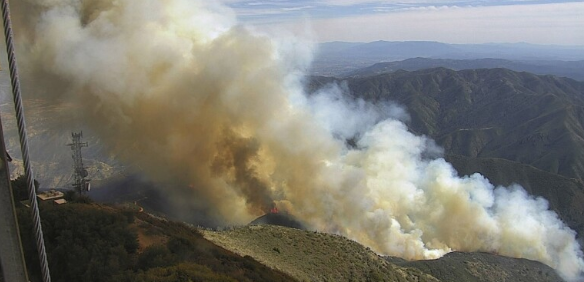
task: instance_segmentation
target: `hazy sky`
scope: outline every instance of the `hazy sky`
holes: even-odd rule
[[[584,45],[584,1],[516,0],[461,0],[451,1],[429,0],[312,0],[274,0],[270,1],[254,0],[222,0],[229,6],[233,8],[241,21],[265,28],[284,27],[295,32],[310,30],[315,34],[317,41],[323,41],[428,40],[452,43],[521,42],[568,45]]]

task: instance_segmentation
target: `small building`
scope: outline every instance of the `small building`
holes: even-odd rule
[[[45,201],[50,200],[54,200],[59,199],[64,197],[64,193],[62,192],[51,189],[51,190],[39,193],[37,196],[40,200]]]
[[[62,199],[58,199],[54,200],[54,203],[58,205],[66,204],[67,202],[65,199],[61,198]]]

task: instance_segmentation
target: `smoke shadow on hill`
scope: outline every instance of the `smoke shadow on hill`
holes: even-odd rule
[[[173,220],[183,221],[191,224],[206,227],[214,227],[221,225],[221,221],[210,212],[210,208],[195,201],[188,203],[177,201],[175,195],[163,191],[170,191],[164,188],[162,184],[157,184],[138,174],[131,175],[117,178],[112,180],[96,183],[95,187],[86,194],[96,202],[111,204],[134,203],[143,208],[145,212]]]
[[[302,223],[296,218],[288,213],[284,212],[280,212],[276,213],[269,213],[257,218],[248,224],[251,225],[274,225],[292,228],[303,230],[307,230],[306,225]]]

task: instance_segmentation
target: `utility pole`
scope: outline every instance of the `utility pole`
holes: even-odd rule
[[[2,129],[1,118],[0,121],[0,239],[0,264],[2,275],[0,281],[6,281],[25,282],[29,281],[26,269],[19,230],[16,214],[15,206],[12,189],[10,185],[10,177],[5,146],[4,137]],[[31,199],[34,201],[37,199]]]
[[[77,133],[72,133],[72,138],[73,142],[66,145],[71,147],[72,153],[72,157],[74,161],[74,182],[72,185],[77,192],[81,194],[90,190],[90,179],[87,179],[88,173],[87,169],[84,167],[81,152],[81,147],[88,147],[88,142],[80,142],[83,135],[83,132]]]

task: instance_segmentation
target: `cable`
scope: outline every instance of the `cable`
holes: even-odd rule
[[[36,240],[37,248],[41,265],[41,270],[43,282],[50,282],[51,279],[46,254],[44,240],[41,223],[33,177],[33,172],[30,164],[28,142],[24,113],[20,91],[20,85],[16,57],[13,44],[13,35],[8,0],[2,0],[2,12],[9,68],[13,93],[19,135],[27,185],[29,192],[29,198],[31,205],[33,220],[33,224]]]

